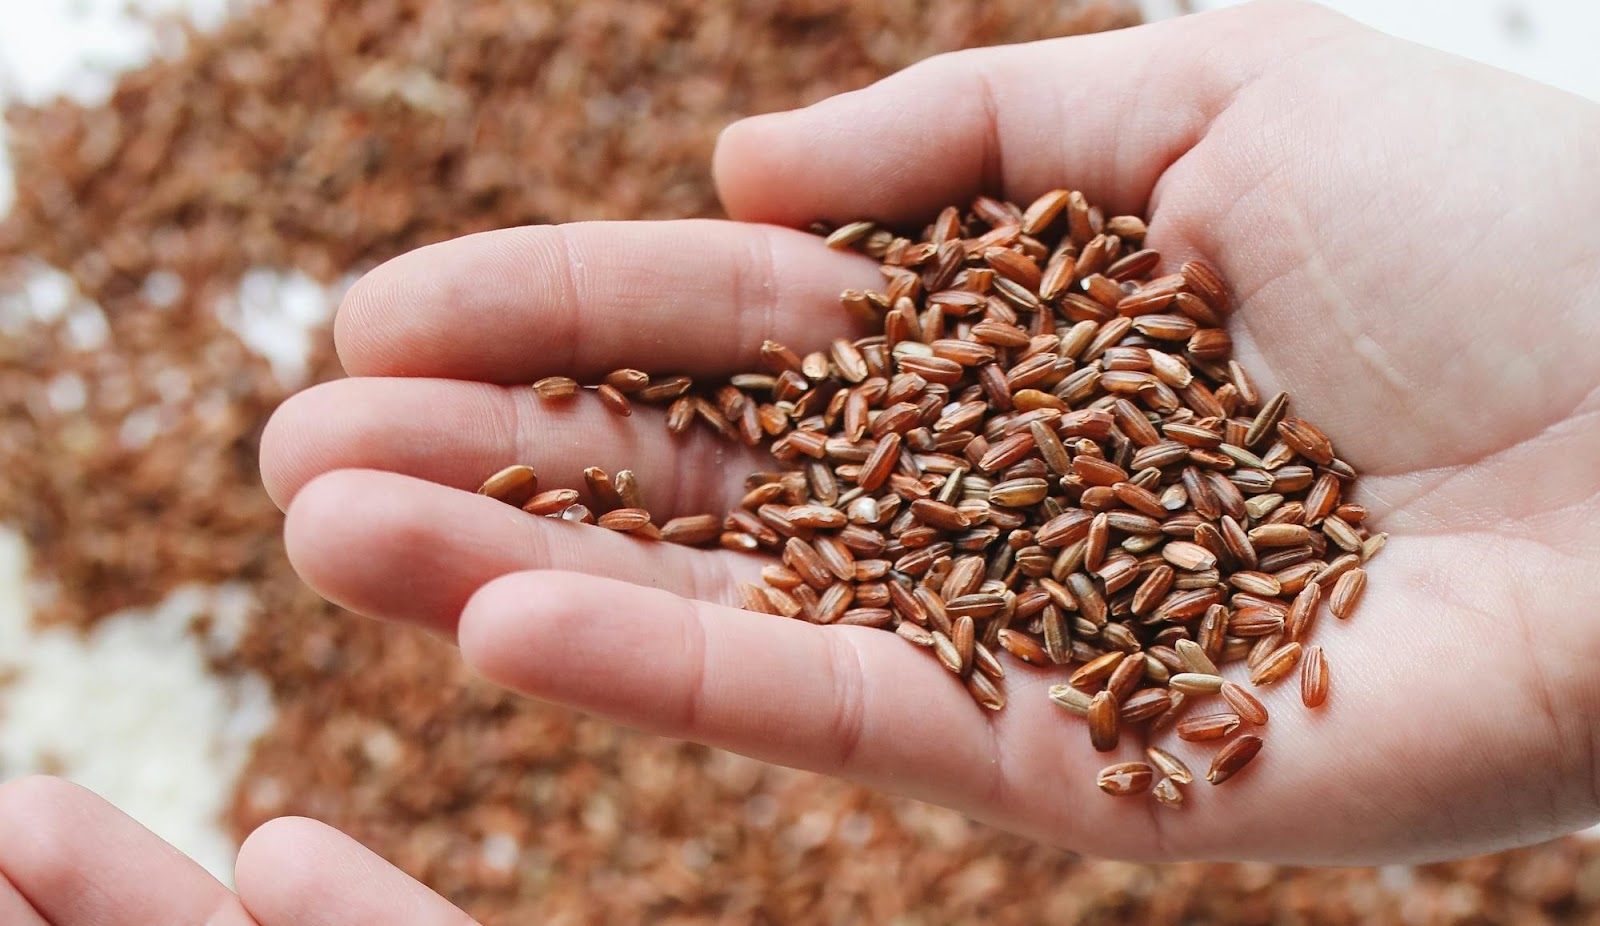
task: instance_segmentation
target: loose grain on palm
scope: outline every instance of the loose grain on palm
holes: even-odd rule
[[[654,401],[669,401],[668,428],[681,433],[698,420],[730,440],[768,448],[778,467],[750,475],[741,504],[724,516],[693,515],[700,530],[684,531],[678,518],[663,537],[778,558],[738,594],[743,608],[817,623],[881,627],[924,649],[987,710],[1006,705],[1002,651],[1029,667],[1061,667],[1051,700],[1087,718],[1092,747],[1112,751],[1124,727],[1163,731],[1193,704],[1225,700],[1258,727],[1267,723],[1261,703],[1217,673],[1242,662],[1252,686],[1272,685],[1298,667],[1325,584],[1336,616],[1349,617],[1365,588],[1364,558],[1383,541],[1365,528],[1366,509],[1347,500],[1356,475],[1325,433],[1293,411],[1287,392],[1264,397],[1231,352],[1228,290],[1216,269],[1196,259],[1155,277],[1163,256],[1143,246],[1145,222],[1134,216],[1106,217],[1076,192],[1056,189],[1023,208],[989,198],[943,212],[914,239],[862,220],[825,232],[829,247],[856,249],[882,262],[883,289],[843,292],[840,303],[871,335],[835,338],[826,350],[803,355],[771,341],[761,348],[758,369],[713,386],[674,376]],[[605,474],[590,471],[591,500],[550,514],[632,532],[657,533],[641,507],[620,508]],[[637,399],[651,394],[649,375],[622,369],[594,388],[611,409],[627,414],[621,383]],[[1247,737],[1225,745],[1215,783],[1231,777],[1256,755],[1261,741]],[[1239,726],[1238,714],[1178,726],[1185,740],[1225,739]],[[1326,697],[1326,662],[1319,648],[1305,704],[1319,707]],[[1143,785],[1104,787],[1110,794],[1144,793]]]

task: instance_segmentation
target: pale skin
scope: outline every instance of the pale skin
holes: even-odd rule
[[[281,407],[263,439],[263,474],[286,512],[289,555],[303,577],[326,597],[365,615],[422,625],[459,642],[464,660],[496,683],[653,733],[697,741],[940,803],[1038,840],[1088,853],[1149,860],[1207,858],[1338,864],[1406,862],[1490,851],[1570,832],[1600,818],[1595,744],[1600,628],[1586,612],[1600,548],[1600,368],[1587,348],[1600,332],[1600,186],[1583,152],[1600,150],[1600,106],[1377,34],[1308,5],[1268,3],[1105,35],[943,55],[858,93],[733,125],[718,143],[714,176],[733,222],[590,224],[497,231],[425,248],[379,267],[350,293],[335,323],[340,356],[352,378],[312,388]],[[884,631],[820,627],[737,611],[734,585],[760,568],[755,558],[641,543],[603,531],[534,519],[471,492],[486,474],[511,461],[533,463],[546,486],[580,485],[582,466],[635,467],[660,515],[724,510],[761,458],[703,435],[675,442],[650,408],[618,420],[591,399],[555,409],[534,400],[526,384],[553,373],[591,382],[620,365],[709,377],[749,368],[764,337],[813,350],[844,324],[837,292],[877,283],[875,266],[792,229],[819,218],[919,222],[982,191],[1023,202],[1059,185],[1080,189],[1111,213],[1145,214],[1168,267],[1199,255],[1223,270],[1239,303],[1231,325],[1239,356],[1267,393],[1285,387],[1362,473],[1360,497],[1392,540],[1373,565],[1366,604],[1348,624],[1323,615],[1315,637],[1327,650],[1333,690],[1325,708],[1307,713],[1291,683],[1258,692],[1272,715],[1259,760],[1225,787],[1196,783],[1180,812],[1099,794],[1093,772],[1139,747],[1103,756],[1042,692],[1057,676],[1008,663],[1006,711],[986,714],[925,654]],[[251,841],[243,865],[289,863],[251,846],[295,839],[332,854],[362,851],[327,831],[291,821]],[[279,921],[254,906],[250,879],[240,876],[242,904],[264,926]],[[37,899],[7,853],[0,867],[37,909]],[[1202,770],[1211,750],[1161,741]],[[145,919],[74,919],[71,910],[41,922],[143,924]],[[94,846],[81,846],[80,864],[102,864]],[[371,862],[372,882],[401,877]]]

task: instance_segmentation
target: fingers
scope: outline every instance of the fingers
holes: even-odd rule
[[[1490,649],[1478,642],[1497,631],[1459,620],[1459,632],[1438,636],[1456,605],[1444,607],[1427,574],[1439,568],[1423,547],[1400,545],[1386,606],[1341,623],[1324,614],[1316,642],[1327,644],[1336,681],[1327,706],[1310,712],[1300,704],[1298,675],[1265,689],[1250,686],[1272,713],[1269,725],[1244,731],[1264,736],[1268,746],[1237,782],[1218,787],[1196,780],[1181,811],[1161,809],[1148,800],[1110,800],[1096,789],[1095,772],[1111,762],[1143,759],[1141,736],[1129,731],[1111,754],[1090,751],[1083,726],[1048,703],[1044,690],[1063,673],[1027,670],[1006,659],[1006,708],[997,715],[978,710],[959,683],[925,653],[883,631],[811,625],[683,599],[664,591],[563,573],[520,573],[495,580],[470,600],[458,633],[464,659],[491,680],[532,696],[584,710],[651,733],[702,742],[767,760],[849,778],[954,808],[1019,833],[1099,855],[1136,858],[1266,859],[1319,865],[1426,860],[1551,836],[1593,819],[1592,772],[1580,708],[1556,730],[1538,700],[1563,698],[1522,673],[1515,645]],[[1180,743],[1169,733],[1155,737],[1203,779],[1221,743]],[[1582,649],[1542,666],[1550,678],[1572,678]],[[1193,700],[1190,716],[1226,709],[1214,698]],[[1505,628],[1503,612],[1481,618]],[[1314,822],[1320,837],[1306,839],[1307,822]]]
[[[4,888],[7,881],[50,926],[257,926],[230,892],[196,864],[105,801],[78,786],[56,779],[38,777],[15,780],[0,787],[0,909],[6,923],[28,923],[27,913]]]
[[[735,580],[752,578],[760,567],[757,559],[720,550],[703,550],[632,538],[609,530],[534,516],[492,499],[395,474],[361,470],[344,470],[321,476],[304,487],[289,508],[285,532],[288,556],[302,578],[325,597],[360,614],[415,623],[449,635],[467,599],[486,582],[510,572],[540,568],[566,569],[651,583],[684,595],[719,601],[732,601]]]
[[[846,221],[864,217],[895,222],[926,219],[944,205],[967,202],[977,193],[1002,194],[1023,202],[1053,187],[1070,186],[1110,211],[1142,213],[1161,174],[1203,136],[1212,119],[1261,71],[1323,35],[1348,27],[1345,21],[1307,4],[1272,4],[1177,19],[1132,29],[1014,46],[961,51],[932,58],[860,91],[832,98],[801,110],[759,116],[736,123],[724,132],[714,157],[714,174],[724,205],[735,219],[798,226],[819,219]]]
[[[966,756],[992,750],[988,726],[961,685],[903,639],[875,630],[817,626],[681,597],[669,591],[560,572],[524,572],[494,581],[472,598],[461,618],[460,639],[464,659],[492,680],[538,698],[569,704],[651,732],[726,747],[766,760],[875,781],[889,780],[909,768],[926,768],[928,777],[947,780],[952,788],[987,787],[987,775],[975,776]],[[934,717],[942,728],[937,744],[917,732]]]
[[[464,659],[489,679],[534,697],[572,706],[649,732],[718,746],[771,762],[837,775],[951,807],[1026,835],[1072,844],[1083,833],[1099,833],[1097,852],[1148,856],[1154,844],[1149,814],[1128,804],[1104,800],[1093,783],[1099,757],[1084,748],[1072,748],[1058,710],[1045,699],[1048,675],[1007,663],[1007,709],[997,714],[979,709],[960,681],[907,641],[880,630],[814,625],[687,599],[667,591],[566,573],[530,572],[499,578],[472,598],[461,618],[460,643]]]
[[[0,923],[17,926],[472,926],[466,915],[343,835],[313,821],[286,819],[263,826],[241,849],[237,874],[244,903],[200,867],[108,803],[80,787],[58,779],[35,777],[0,785]]]
[[[533,465],[546,488],[583,486],[582,469],[597,465],[614,474],[619,468],[635,468],[652,511],[659,516],[725,510],[741,490],[742,474],[763,468],[756,452],[724,440],[698,424],[680,437],[668,433],[661,409],[639,405],[628,419],[616,416],[590,395],[559,402],[540,401],[530,390],[451,380],[395,378],[356,378],[328,382],[295,395],[277,409],[262,436],[261,463],[266,488],[280,507],[286,507],[299,489],[316,476],[338,469],[382,469],[474,492],[490,474],[513,462]]]
[[[262,926],[473,926],[473,920],[442,898],[346,836],[319,822],[301,818],[284,818],[267,823],[255,831],[241,847],[236,872],[240,899]]]
[[[4,874],[0,870],[0,923],[4,923],[8,926],[50,926],[40,915]]]
[[[804,350],[824,345],[827,335],[850,323],[837,301],[840,290],[882,283],[870,260],[825,248],[815,235],[711,220],[648,223],[587,223],[493,231],[429,246],[394,259],[368,274],[347,296],[335,321],[335,335],[343,365],[353,375],[424,376],[512,383],[558,373],[592,381],[614,369],[630,365],[655,373],[713,374],[749,369],[762,341],[770,337]]]

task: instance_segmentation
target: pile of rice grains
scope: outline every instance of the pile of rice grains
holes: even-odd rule
[[[493,926],[522,922],[1273,923],[1593,923],[1600,908],[1600,852],[1577,840],[1391,875],[1204,863],[1157,866],[1084,860],[985,828],[944,810],[530,704],[468,679],[449,648],[421,634],[353,618],[316,599],[286,567],[278,515],[259,487],[254,451],[265,417],[298,383],[283,383],[218,317],[249,270],[297,271],[328,284],[416,245],[518,223],[716,214],[705,168],[717,130],[741,114],[795,106],[860,85],[937,51],[1114,27],[1136,19],[1128,4],[881,0],[766,3],[283,0],[242,10],[214,34],[186,34],[182,52],[125,76],[106,105],[13,106],[6,114],[18,191],[0,227],[0,287],[13,292],[46,266],[67,275],[88,303],[57,317],[6,319],[0,352],[0,521],[24,533],[33,554],[39,620],[82,627],[119,608],[155,602],[185,583],[244,582],[257,606],[239,646],[216,657],[217,673],[260,672],[272,685],[279,715],[243,774],[228,823],[239,836],[272,815],[309,813],[348,831]],[[997,704],[1006,656],[1057,665],[1068,688],[1117,698],[1099,736],[1166,702],[1145,724],[1252,710],[1247,699],[1208,695],[1207,663],[1244,658],[1283,635],[1255,664],[1279,672],[1305,589],[1338,590],[1306,562],[1338,563],[1362,530],[1359,508],[1327,496],[1350,475],[1293,419],[1226,362],[1221,312],[1197,265],[1179,278],[1146,281],[1133,220],[1073,210],[1036,235],[1015,208],[985,201],[930,228],[928,248],[861,225],[828,231],[898,270],[882,294],[851,299],[884,327],[884,342],[843,342],[819,357],[773,349],[731,393],[691,393],[696,416],[741,431],[749,408],[783,461],[709,542],[792,547],[746,600],[753,608],[889,625],[954,665],[980,703]],[[878,489],[850,495],[891,432],[900,442]],[[1073,250],[1075,284],[1041,312],[1031,301],[1063,282],[1057,254]],[[325,332],[315,333],[310,379],[338,375]],[[1149,315],[1119,311],[1133,287],[1171,296]],[[1072,216],[1121,243],[1090,259]],[[1064,687],[1056,696],[1068,710],[1096,708]]]
[[[1026,665],[1078,667],[1048,691],[1051,701],[1085,719],[1094,750],[1115,751],[1123,727],[1174,728],[1185,741],[1214,741],[1267,724],[1267,710],[1247,689],[1223,679],[1218,666],[1246,661],[1252,685],[1270,685],[1298,669],[1304,706],[1324,704],[1330,673],[1321,647],[1307,644],[1326,588],[1332,614],[1348,619],[1366,589],[1365,563],[1386,540],[1365,530],[1366,510],[1343,499],[1356,474],[1315,424],[1289,415],[1289,394],[1263,395],[1230,353],[1227,289],[1214,268],[1194,259],[1172,274],[1151,278],[1161,254],[1142,246],[1146,224],[1135,216],[1106,217],[1077,191],[1048,191],[1026,208],[981,196],[967,212],[947,207],[916,242],[862,220],[831,231],[828,245],[858,248],[883,262],[884,291],[844,291],[842,305],[882,334],[833,340],[828,350],[802,355],[772,340],[761,347],[762,371],[739,374],[706,396],[687,378],[619,368],[593,388],[606,407],[626,417],[634,400],[668,403],[666,425],[679,434],[700,420],[731,441],[768,446],[782,470],[752,474],[740,506],[727,514],[682,515],[656,527],[634,472],[587,469],[588,505],[571,488],[539,490],[534,468],[517,463],[492,475],[479,491],[537,514],[672,542],[782,555],[739,594],[744,608],[818,623],[882,627],[927,650],[988,710],[1004,709],[1002,649]],[[1148,762],[1118,762],[1099,772],[1100,789],[1116,797],[1144,794],[1176,807],[1194,776],[1181,759],[1150,745]],[[1218,748],[1205,777],[1218,785],[1246,766],[1263,747],[1261,736],[1244,732]],[[545,401],[571,400],[579,384],[563,376],[532,384]],[[1200,714],[1186,706],[1215,695],[1228,709]]]

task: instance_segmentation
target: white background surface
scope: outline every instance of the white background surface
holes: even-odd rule
[[[250,603],[229,590],[181,590],[157,608],[116,617],[87,639],[31,632],[27,624],[25,552],[15,534],[0,528],[0,669],[17,669],[18,681],[0,691],[0,778],[29,769],[29,751],[49,750],[70,776],[90,784],[226,879],[233,850],[215,824],[252,735],[269,721],[271,708],[248,680],[229,690],[206,677],[198,645],[180,630],[195,609],[248,611]],[[1600,38],[1600,0],[1335,0],[1329,5],[1384,31],[1487,62],[1600,101],[1600,71],[1595,47]],[[159,50],[153,35],[126,15],[127,0],[0,0],[0,100],[41,101],[59,93],[90,103],[104,98],[119,71],[137,65]],[[241,333],[291,378],[305,345],[305,327],[332,298],[284,268],[264,268],[244,282],[237,300]],[[133,0],[133,6],[152,11],[190,10],[201,25],[217,23],[229,0]],[[0,149],[0,213],[10,206],[13,182]],[[1178,0],[1145,0],[1147,17],[1171,15]],[[1234,5],[1223,0],[1196,0],[1198,9]],[[117,692],[108,698],[105,686],[112,680]]]
[[[1595,0],[1332,0],[1323,4],[1390,34],[1494,65],[1600,101],[1600,3]],[[1145,0],[1142,4],[1150,17],[1173,8],[1172,0]],[[1196,9],[1212,9],[1240,5],[1236,0],[1192,0]]]

